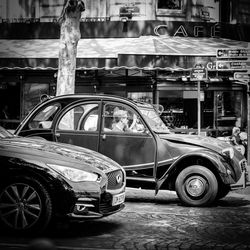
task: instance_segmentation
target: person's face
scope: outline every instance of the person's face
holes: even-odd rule
[[[127,125],[128,121],[128,120],[127,116],[123,116],[121,119],[121,120],[124,125]]]
[[[240,130],[235,130],[234,134],[236,135],[240,134]]]

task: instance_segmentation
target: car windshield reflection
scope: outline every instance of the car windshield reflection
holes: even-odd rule
[[[167,126],[164,123],[161,119],[157,112],[152,108],[153,109],[147,108],[140,108],[140,110],[143,115],[145,119],[148,123],[153,131],[157,133],[171,133]]]

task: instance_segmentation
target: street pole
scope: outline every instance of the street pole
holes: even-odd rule
[[[207,73],[207,69],[201,64],[196,64],[192,69],[190,75],[190,80],[193,81],[197,81],[197,118],[197,134],[200,135],[201,129],[201,108],[200,91],[200,85],[201,81],[207,81],[208,79]]]
[[[198,91],[196,92],[198,92],[197,103],[198,101],[197,105],[198,103],[197,107],[198,107],[197,111],[197,115],[198,123],[197,121],[198,131],[198,135],[200,135],[201,129],[201,111],[200,96],[200,81],[197,82],[198,87]]]

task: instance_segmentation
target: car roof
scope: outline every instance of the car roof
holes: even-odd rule
[[[110,100],[117,101],[121,101],[132,104],[138,106],[143,107],[152,108],[152,105],[148,103],[135,100],[115,95],[107,94],[98,94],[88,93],[86,94],[69,94],[57,96],[55,96],[45,101],[44,103],[52,102],[56,100],[70,99],[77,100],[82,98],[85,99],[91,98],[100,99]]]

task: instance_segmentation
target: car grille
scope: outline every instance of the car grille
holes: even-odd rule
[[[107,173],[108,179],[108,190],[113,190],[118,189],[122,187],[124,183],[124,175],[122,171],[121,170],[117,170],[109,173]]]

